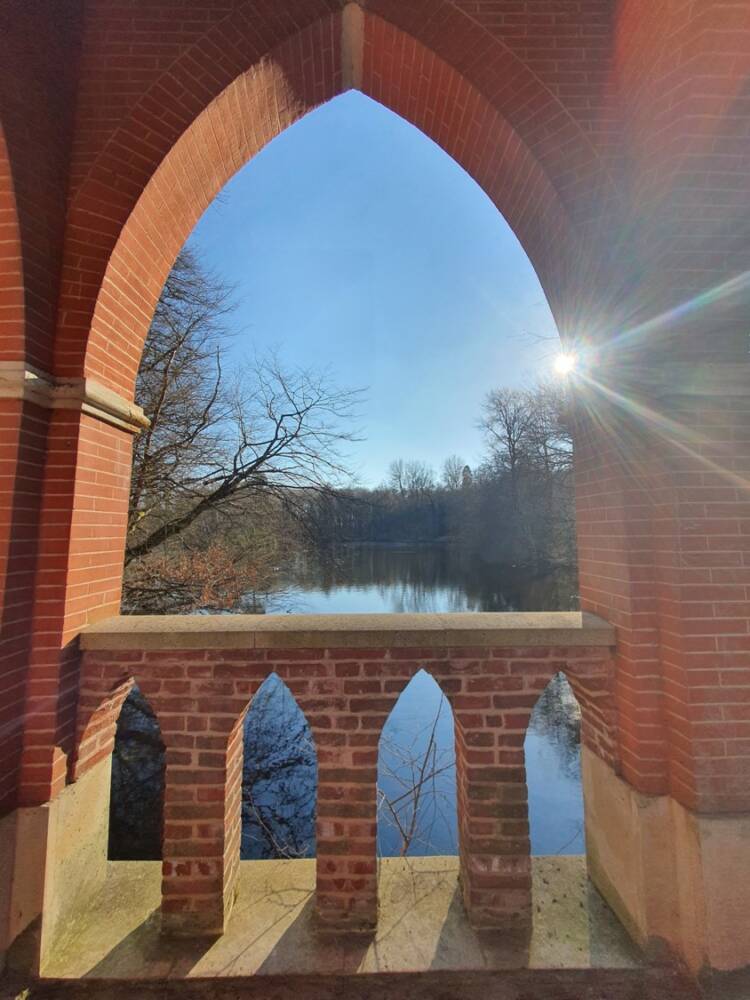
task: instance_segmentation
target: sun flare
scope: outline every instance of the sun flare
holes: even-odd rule
[[[577,363],[577,359],[575,355],[566,353],[562,353],[555,358],[554,367],[556,374],[562,377],[567,376],[575,371]]]

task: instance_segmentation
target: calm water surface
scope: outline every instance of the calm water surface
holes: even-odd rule
[[[261,602],[269,613],[415,613],[441,612],[577,610],[575,573],[561,571],[533,577],[521,568],[501,567],[468,558],[450,546],[425,545],[417,547],[399,546],[353,546],[340,549],[324,560],[300,556],[279,572],[279,590],[275,596],[261,595]]]
[[[447,547],[360,547],[345,549],[328,562],[300,559],[280,573],[281,591],[272,599],[261,597],[267,611],[276,613],[433,612],[538,610],[570,610],[576,607],[574,576],[562,572],[532,579],[519,570],[468,563]],[[453,717],[447,701],[430,675],[421,670],[402,694],[382,732],[378,771],[378,848],[382,856],[457,853],[456,803]],[[306,856],[314,855],[315,751],[307,726],[287,688],[273,675],[255,698],[246,718],[242,857],[265,858],[279,855]],[[584,852],[578,706],[565,679],[560,675],[552,680],[535,708],[525,743],[532,852],[536,854],[575,854]]]

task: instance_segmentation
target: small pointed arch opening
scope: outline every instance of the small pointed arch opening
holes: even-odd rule
[[[585,853],[584,810],[581,774],[581,707],[564,673],[560,672],[553,676],[542,692],[532,712],[524,744],[528,792],[531,853],[535,855],[581,855]]]
[[[456,798],[456,766],[454,718],[449,701],[434,678],[426,670],[420,669],[404,689],[386,721],[379,740],[377,782],[377,845],[379,857],[453,855],[458,854],[458,832]]]
[[[162,856],[162,844],[164,801],[165,747],[158,721],[152,708],[138,686],[134,685],[123,703],[117,722],[112,758],[111,790],[110,794],[108,860],[159,860]]]
[[[318,776],[317,754],[311,727],[289,688],[276,673],[270,673],[252,699],[243,723],[243,753],[240,860],[300,859],[314,857],[316,849],[316,811]]]

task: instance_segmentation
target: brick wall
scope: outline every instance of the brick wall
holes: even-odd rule
[[[0,269],[4,280],[0,289],[0,320],[3,332],[0,342],[0,361],[24,361],[48,370],[51,364],[55,330],[68,181],[69,153],[76,102],[77,68],[81,22],[79,1],[63,4],[42,3],[31,7],[9,3],[0,10]]]
[[[65,216],[69,149],[75,100],[80,5],[74,0],[70,4],[3,5],[0,11],[0,380],[3,365],[50,367],[53,352]],[[17,804],[25,709],[26,680],[33,629],[33,606],[41,485],[45,458],[48,414],[37,406],[19,399],[4,398],[0,391],[0,684],[0,816]]]
[[[134,680],[155,711],[166,747],[163,864],[163,918],[166,927],[179,932],[221,933],[233,899],[239,862],[242,722],[249,703],[269,673],[276,672],[293,693],[313,732],[318,758],[317,844],[317,911],[322,923],[339,928],[359,929],[375,925],[377,914],[376,857],[376,793],[378,742],[384,723],[410,679],[423,667],[431,673],[450,701],[455,719],[461,879],[467,911],[477,927],[527,927],[531,897],[528,818],[523,744],[532,708],[553,675],[564,670],[582,707],[584,743],[614,768],[618,766],[612,665],[608,648],[425,648],[255,650],[87,651],[83,657],[76,778],[112,751],[119,710]]]
[[[655,480],[654,548],[657,571],[665,713],[669,731],[670,791],[680,801],[703,812],[743,812],[750,800],[750,769],[748,765],[750,705],[750,495],[747,485],[750,472],[750,401],[746,393],[721,401],[696,398],[675,400],[668,413],[677,426],[660,451],[660,468]]]
[[[282,7],[257,2],[214,11],[212,18],[194,4],[182,18],[170,7],[171,26],[166,31],[155,10],[99,4],[86,21],[61,307],[67,319],[58,339],[56,355],[60,371],[74,373],[82,368],[120,391],[130,392],[149,318],[165,275],[198,216],[232,174],[272,137],[311,108],[341,92],[345,84],[341,66],[341,4],[328,0],[291,0]],[[619,193],[587,133],[513,49],[510,38],[501,40],[465,13],[439,0],[414,5],[371,0],[364,21],[362,90],[420,126],[474,175],[509,218],[538,268],[562,328],[573,329],[594,289],[593,275],[611,241],[590,252],[590,241],[603,236],[619,206]],[[147,38],[150,31],[161,43],[143,47],[141,61],[123,55],[128,37]],[[247,128],[247,109],[240,117],[238,108],[251,109],[253,128]]]
[[[25,698],[30,654],[38,547],[37,529],[41,502],[41,489],[46,447],[47,413],[40,408],[15,400],[0,399],[0,596],[0,620],[3,624],[0,642],[0,815],[16,804],[24,733]]]
[[[131,458],[131,435],[88,415],[65,409],[47,412],[46,465],[36,471],[45,475],[36,482],[39,519],[34,526],[37,546],[36,564],[23,563],[33,592],[33,631],[26,650],[26,674],[24,739],[20,800],[25,805],[45,803],[64,787],[74,737],[78,684],[79,657],[76,637],[86,625],[119,612]]]
[[[362,89],[423,129],[471,172],[511,223],[538,270],[562,333],[607,350],[614,358],[613,393],[593,394],[576,436],[582,602],[618,625],[617,683],[623,774],[642,791],[672,791],[686,803],[705,810],[747,809],[746,650],[748,585],[747,407],[715,386],[682,409],[642,389],[655,370],[668,376],[677,360],[746,365],[750,256],[750,207],[747,203],[750,11],[743,0],[660,3],[630,0],[367,0],[363,34]],[[160,283],[197,216],[230,175],[278,131],[344,87],[340,0],[251,0],[214,2],[111,0],[70,3],[9,4],[0,13],[0,121],[0,313],[3,361],[25,361],[67,378],[90,374],[129,395]],[[22,727],[26,730],[22,802],[43,802],[64,784],[77,690],[76,632],[87,622],[117,610],[127,488],[128,438],[93,418],[2,399],[3,462],[0,562],[5,574],[3,635],[2,810],[15,804]]]

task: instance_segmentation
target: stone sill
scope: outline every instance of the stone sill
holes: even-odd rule
[[[89,980],[147,980],[278,975],[312,976],[336,971],[353,975],[456,969],[619,969],[622,974],[641,965],[643,958],[587,878],[584,856],[532,858],[534,918],[529,939],[472,930],[466,918],[460,896],[458,857],[435,856],[379,859],[379,920],[374,936],[320,934],[314,917],[315,860],[240,861],[237,900],[224,935],[216,940],[172,939],[159,936],[161,862],[108,862],[107,877],[96,897],[63,927],[44,964],[43,976]],[[374,995],[353,985],[335,996]],[[574,992],[561,988],[553,996],[572,996]],[[132,997],[146,992],[132,984]],[[307,997],[308,991],[301,983],[298,996]],[[265,996],[278,996],[270,983]],[[538,995],[532,987],[522,995]],[[162,996],[158,989],[146,995]],[[242,987],[233,996],[245,995]]]
[[[590,613],[572,612],[411,614],[125,616],[109,618],[85,629],[80,637],[81,647],[86,650],[261,649],[391,648],[510,647],[612,647],[615,643],[614,628],[606,622]]]

